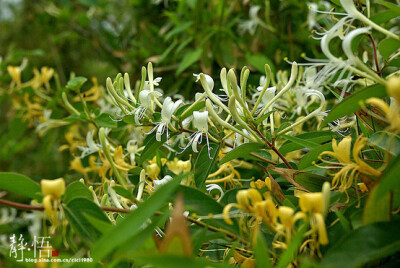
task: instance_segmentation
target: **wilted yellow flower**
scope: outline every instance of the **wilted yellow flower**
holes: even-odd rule
[[[11,66],[7,66],[7,70],[10,75],[12,79],[12,81],[10,87],[10,88],[14,88],[16,84],[19,89],[21,86],[21,74],[22,70],[21,69],[19,66],[13,66],[9,65]]]
[[[53,233],[59,224],[58,214],[58,210],[61,196],[65,193],[65,183],[64,179],[60,178],[55,180],[42,180],[40,184],[41,184],[41,189],[44,197],[42,202],[46,213],[52,225],[50,232]]]

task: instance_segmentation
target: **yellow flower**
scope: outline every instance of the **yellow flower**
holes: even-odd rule
[[[306,193],[301,195],[299,200],[299,204],[302,212],[309,216],[311,230],[318,233],[318,242],[323,245],[328,244],[328,238],[325,225],[323,213],[324,207],[327,204],[324,204],[324,198],[322,193]],[[299,217],[303,216],[299,213]]]
[[[209,174],[206,181],[206,184],[217,183],[224,183],[224,184],[228,183],[233,186],[237,185],[242,186],[242,185],[238,179],[242,178],[241,177],[239,172],[235,169],[231,163],[232,162],[229,162],[222,164],[218,170],[213,173]],[[211,178],[219,176],[217,175],[221,175],[225,176],[219,179],[209,179]]]
[[[334,176],[332,182],[332,187],[342,192],[352,187],[357,180],[359,173],[378,177],[382,174],[380,171],[373,168],[363,161],[359,156],[360,152],[366,146],[367,139],[360,135],[356,140],[353,147],[352,153],[354,161],[351,160],[351,136],[345,137],[338,145],[336,139],[332,139],[332,144],[333,152],[329,151],[325,151],[320,154],[320,159],[324,162],[332,165],[324,168],[330,168],[335,169],[341,167],[340,171],[334,173]],[[331,156],[335,158],[340,162],[337,163],[322,159],[322,155],[327,155]]]
[[[189,172],[191,169],[192,168],[190,159],[186,161],[179,160],[179,159],[175,157],[173,161],[169,161],[166,163],[169,170],[173,172],[174,174],[178,175],[181,173]]]
[[[372,105],[373,105],[377,107],[384,112],[386,118],[384,119],[389,125],[388,130],[398,134],[400,133],[400,102],[394,101],[393,100],[389,108],[389,106],[386,102],[381,99],[375,98],[370,98],[365,102]]]
[[[10,87],[10,88],[14,88],[16,84],[19,89],[21,86],[21,73],[22,71],[20,67],[18,66],[7,66],[7,70],[10,75],[12,79],[12,81]]]
[[[98,86],[98,81],[96,77],[92,77],[91,80],[92,80],[93,86],[87,91],[83,93],[82,92],[83,98],[84,100],[88,102],[89,101],[96,101],[101,97],[101,93],[99,85]],[[80,97],[79,96],[75,96],[75,98],[73,99],[75,102],[79,102],[80,101]]]
[[[54,74],[54,69],[46,66],[45,66],[43,67],[42,67],[40,72],[36,68],[33,70],[34,76],[28,83],[28,84],[33,87],[31,88],[38,89],[44,85],[45,85],[47,90],[51,89],[50,88],[49,81],[52,77]]]
[[[386,85],[386,89],[388,93],[391,97],[395,98],[398,103],[400,103],[400,77],[398,76],[393,76],[389,78]]]
[[[49,233],[53,233],[59,224],[58,216],[58,212],[60,201],[61,196],[65,193],[65,183],[64,179],[60,178],[53,180],[41,180],[41,189],[44,196],[43,201],[42,201],[45,211],[48,216],[50,222],[51,222],[52,226]]]

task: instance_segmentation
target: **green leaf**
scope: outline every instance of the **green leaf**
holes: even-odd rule
[[[264,148],[264,145],[263,145],[259,143],[246,143],[244,144],[243,144],[230,151],[226,156],[221,159],[220,164],[223,164],[234,159],[239,158],[244,156],[242,155],[247,155],[247,154],[252,152],[257,151]]]
[[[298,230],[297,232],[290,242],[285,252],[283,252],[279,259],[279,261],[277,265],[277,268],[284,268],[288,267],[291,262],[297,255],[297,253],[303,241],[303,236],[307,229],[308,229],[308,225],[307,224],[303,224]]]
[[[188,28],[193,24],[193,21],[187,21],[189,22],[182,23],[173,28],[173,29],[166,34],[164,38],[166,42],[167,41],[172,37],[177,34],[182,32]]]
[[[126,189],[120,186],[115,186],[117,187],[113,187],[113,188],[117,194],[124,197],[128,199],[131,199],[133,195],[131,189]]]
[[[314,161],[317,162],[319,156],[322,152],[327,151],[332,151],[332,145],[331,143],[327,143],[316,147],[312,150],[303,156],[300,160],[298,166],[299,170],[303,170],[308,167],[311,166]]]
[[[181,185],[180,184],[179,189],[183,194],[185,207],[185,208],[191,212],[195,212],[198,216],[208,216],[210,213],[214,215],[221,214],[223,210],[223,206],[215,200],[208,195],[201,191],[197,189]],[[227,224],[223,219],[214,219],[204,219],[203,221],[211,225],[219,227],[232,231],[237,232],[238,228],[237,224],[231,225]]]
[[[87,78],[79,76],[71,79],[67,82],[66,88],[73,91],[78,91],[87,80]]]
[[[398,14],[399,16],[400,14],[400,7],[397,5],[393,3],[381,0],[375,0],[375,3],[382,5],[386,7],[392,11]]]
[[[387,257],[399,251],[400,251],[400,233],[398,229],[400,222],[381,222],[361,227],[353,232],[346,235],[327,251],[321,263],[321,267],[327,268],[332,267],[362,267],[370,262]]]
[[[256,246],[254,251],[256,263],[257,267],[261,267],[266,268],[272,267],[271,263],[269,259],[270,258],[266,241],[265,240],[262,233],[259,231],[257,235],[257,241]]]
[[[84,216],[91,225],[96,228],[96,230],[100,232],[102,234],[104,234],[109,231],[113,228],[113,225],[109,222],[104,221],[86,213],[83,213]]]
[[[155,133],[153,133],[147,137],[145,141],[145,147],[142,154],[138,160],[137,162],[139,167],[140,166],[147,160],[150,159],[155,155],[157,150],[163,145],[166,140],[166,135],[162,135],[161,140],[162,141],[158,141],[157,142]]]
[[[177,176],[165,185],[161,186],[162,187],[148,198],[144,203],[140,204],[138,208],[132,212],[126,215],[124,220],[104,235],[100,239],[93,248],[92,255],[96,262],[104,258],[118,246],[137,234],[141,231],[141,227],[166,201],[179,184],[183,176]]]
[[[311,147],[316,147],[315,144],[319,145],[320,144],[331,140],[333,138],[338,136],[334,133],[329,131],[316,131],[318,132],[313,132],[305,133],[292,137],[289,138],[279,149],[279,151],[283,154],[284,154],[297,150],[301,149],[306,147],[306,144],[301,145],[301,143],[299,143],[299,140],[306,140],[306,142],[314,143],[314,145],[312,144],[307,144]],[[295,138],[297,142],[293,142]]]
[[[186,53],[181,62],[176,72],[176,76],[180,74],[193,64],[197,62],[200,58],[202,53],[202,49],[196,49],[198,50],[193,50]]]
[[[67,204],[68,203],[72,200],[76,198],[85,198],[90,200],[93,201],[93,198],[92,194],[88,188],[80,182],[78,181],[71,183],[66,189],[65,193],[63,197],[63,202]]]
[[[0,172],[0,189],[4,190],[24,196],[34,199],[36,199],[40,202],[42,199],[41,189],[38,183],[37,183],[28,177],[20,174],[9,172]]]
[[[398,189],[399,191],[400,187],[399,173],[400,161],[400,155],[399,155],[393,160],[392,160],[388,167],[385,170],[379,183],[376,187],[378,188],[377,191],[377,198],[379,201],[379,199],[384,197],[387,192]]]
[[[378,49],[381,54],[385,60],[389,59],[390,55],[392,54],[400,48],[400,40],[396,40],[391,38],[388,38],[381,41],[378,46]]]
[[[331,180],[330,178],[307,172],[297,171],[299,170],[290,169],[275,167],[267,167],[269,169],[276,172],[284,178],[293,185],[298,187],[306,191],[315,192],[320,192],[322,188],[323,183],[326,181],[330,182]]]
[[[113,128],[117,128],[118,124],[118,122],[114,120],[113,119],[111,115],[106,113],[103,113],[98,116],[98,117],[94,119],[94,122],[100,127]]]
[[[398,15],[397,13],[390,10],[386,10],[379,13],[377,13],[370,17],[370,20],[376,23],[377,24],[381,24],[386,22],[394,18],[398,17]]]
[[[377,193],[379,189],[378,187],[374,187],[371,191],[369,195],[364,208],[362,221],[364,226],[365,225],[377,222],[386,221],[390,221],[391,217],[391,195],[389,191],[379,199],[377,197]]]
[[[265,64],[267,64],[270,66],[272,73],[275,73],[275,67],[273,62],[269,58],[262,54],[253,54],[247,53],[246,56],[246,61],[259,72],[261,73],[265,73]]]
[[[85,198],[76,198],[71,200],[68,204],[64,206],[64,211],[67,218],[72,227],[77,231],[84,237],[90,241],[93,241],[100,236],[100,232],[95,228],[90,223],[85,216],[86,214],[96,218],[105,222],[109,222],[108,218],[102,210],[95,204],[91,201]]]
[[[220,145],[219,144],[211,143],[210,146],[210,153],[211,159],[209,158],[207,146],[203,146],[203,147],[198,156],[196,160],[196,162],[194,166],[194,171],[195,183],[197,188],[202,188],[212,168],[216,161],[220,149]]]
[[[389,132],[387,132],[381,131],[383,132],[378,132],[373,134],[368,140],[368,142],[393,155],[393,156],[397,156],[400,152],[400,138],[399,136]]]
[[[299,138],[294,136],[283,135],[280,137],[282,137],[290,141],[291,141],[296,144],[301,146],[301,148],[307,148],[312,149],[318,146],[319,144],[308,140]]]
[[[382,98],[387,97],[387,93],[385,87],[380,84],[375,84],[358,91],[352,95],[346,98],[341,102],[335,105],[323,122],[321,128],[325,126],[329,123],[344,116],[348,115],[357,111],[363,107],[363,102],[369,98],[373,97]]]

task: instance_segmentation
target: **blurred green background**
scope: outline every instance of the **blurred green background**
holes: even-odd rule
[[[145,0],[91,0],[59,1],[1,0],[0,5],[0,55],[2,59],[0,65],[0,108],[0,170],[22,173],[36,179],[61,177],[68,171],[68,153],[58,151],[58,147],[65,142],[63,129],[50,130],[45,136],[41,137],[26,122],[22,123],[21,115],[12,109],[13,104],[6,92],[11,79],[7,71],[7,65],[19,66],[25,57],[29,62],[22,74],[22,80],[26,81],[32,77],[32,68],[46,66],[52,67],[59,76],[62,87],[72,74],[88,77],[97,77],[100,84],[104,86],[106,77],[113,77],[119,72],[129,72],[132,81],[140,79],[140,67],[153,61],[155,76],[164,78],[159,86],[167,93],[178,93],[190,99],[200,89],[192,74],[202,72],[207,73],[218,79],[221,67],[241,69],[245,65],[249,67],[253,74],[250,78],[250,84],[256,86],[259,78],[264,73],[264,64],[269,63],[273,71],[288,69],[288,64],[282,59],[300,60],[300,54],[304,52],[310,56],[319,56],[318,42],[310,37],[311,19],[308,14],[309,8],[305,2],[293,0],[273,1],[184,0],[180,1],[156,0],[149,1]]]

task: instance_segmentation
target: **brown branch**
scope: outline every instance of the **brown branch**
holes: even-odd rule
[[[286,159],[272,143],[268,141],[260,131],[256,128],[252,122],[250,122],[251,127],[256,131],[259,136],[263,139],[274,152],[279,156],[289,169],[293,169],[289,163]]]

